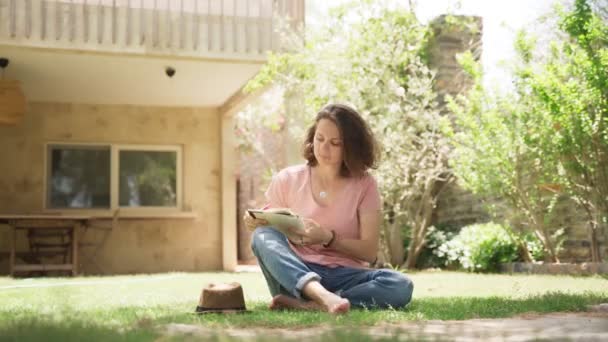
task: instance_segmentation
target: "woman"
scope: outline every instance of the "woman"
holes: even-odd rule
[[[287,208],[304,218],[305,230],[286,235],[266,225],[265,221],[244,216],[248,229],[253,230],[252,248],[265,277],[272,295],[271,309],[298,309],[321,310],[336,314],[348,312],[351,306],[372,308],[403,307],[410,302],[414,284],[402,273],[386,269],[371,269],[366,266],[375,261],[378,250],[379,230],[381,219],[381,202],[376,181],[366,170],[375,167],[377,149],[374,137],[368,125],[354,109],[341,104],[330,104],[319,112],[314,123],[308,130],[304,146],[305,164],[286,168],[274,176],[266,194],[269,208]]]

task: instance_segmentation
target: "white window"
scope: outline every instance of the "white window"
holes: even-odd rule
[[[181,147],[175,146],[104,145],[90,144],[47,144],[46,193],[45,208],[50,209],[100,209],[113,210],[119,208],[128,210],[133,209],[177,210],[181,208]]]

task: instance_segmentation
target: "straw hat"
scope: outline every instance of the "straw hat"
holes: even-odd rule
[[[199,300],[199,304],[196,309],[196,313],[231,313],[246,312],[243,290],[240,284],[235,282],[230,283],[210,283],[203,289]]]

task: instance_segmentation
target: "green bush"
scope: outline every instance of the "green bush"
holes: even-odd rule
[[[470,271],[484,272],[497,271],[500,263],[512,262],[518,259],[518,251],[517,246],[506,229],[506,228],[498,224],[490,222],[491,223],[478,224],[470,225],[462,228],[460,232],[452,239],[443,244],[434,251],[438,257],[447,259],[446,265],[457,264],[463,268]]]

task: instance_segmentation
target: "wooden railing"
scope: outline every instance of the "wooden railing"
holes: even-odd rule
[[[281,49],[275,24],[280,17],[292,28],[302,27],[304,20],[304,0],[0,0],[0,45],[20,45],[60,49],[181,56],[224,58],[263,58],[266,51]]]

